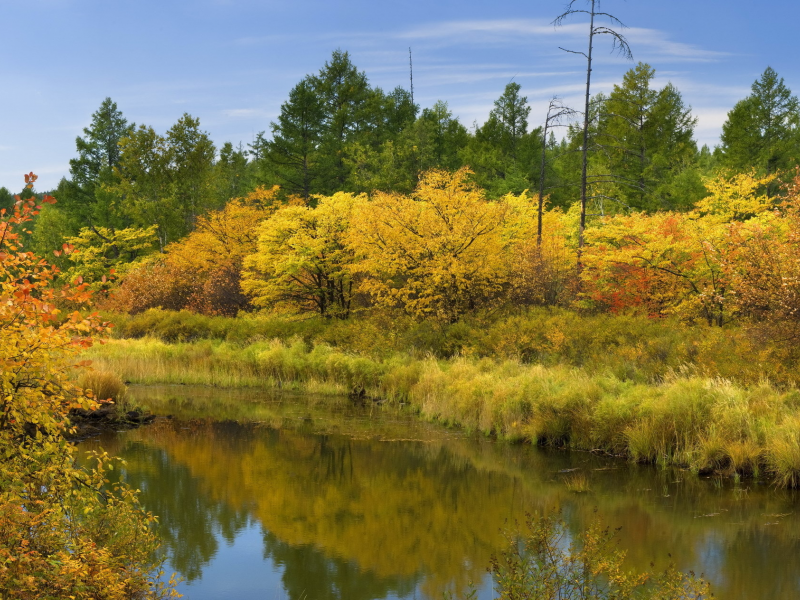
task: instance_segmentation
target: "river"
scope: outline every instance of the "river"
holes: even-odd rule
[[[85,450],[102,448],[127,461],[122,474],[137,489],[146,508],[160,516],[160,532],[170,568],[184,578],[178,589],[190,600],[222,599],[367,600],[382,598],[441,598],[445,590],[462,596],[473,583],[481,600],[494,597],[486,569],[491,557],[505,547],[505,533],[529,514],[560,513],[571,533],[583,530],[595,517],[619,531],[620,547],[628,552],[628,566],[664,568],[671,560],[680,569],[704,573],[717,597],[728,600],[797,599],[800,595],[800,496],[759,482],[703,477],[676,469],[665,470],[587,453],[514,445],[424,422],[403,410],[353,405],[351,401],[176,386],[132,388],[132,393],[159,415],[172,415],[135,430],[104,435],[80,443]],[[588,492],[574,492],[568,483],[576,477],[588,483]]]

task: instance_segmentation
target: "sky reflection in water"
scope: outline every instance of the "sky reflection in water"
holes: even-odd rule
[[[141,429],[84,442],[85,448],[100,446],[126,459],[125,477],[142,492],[144,506],[160,516],[163,544],[171,566],[187,580],[180,588],[190,600],[230,597],[307,599],[440,598],[446,588],[462,594],[471,580],[480,584],[479,598],[493,597],[485,566],[503,544],[502,529],[530,512],[548,513],[559,507],[572,532],[581,531],[597,513],[611,527],[622,526],[621,541],[632,567],[667,566],[669,552],[679,568],[704,573],[713,583],[716,596],[731,599],[786,599],[799,597],[800,522],[795,495],[750,482],[738,487],[675,470],[665,471],[581,453],[571,453],[498,443],[427,424],[397,411],[352,407],[346,400],[332,409],[312,399],[256,397],[252,393],[178,388],[149,388],[136,390],[157,413],[177,415]],[[570,494],[564,481],[570,468],[588,477],[591,493]]]

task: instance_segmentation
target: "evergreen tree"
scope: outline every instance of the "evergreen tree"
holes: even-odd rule
[[[519,142],[528,131],[528,119],[531,109],[527,102],[527,97],[520,95],[521,84],[512,82],[506,85],[504,92],[494,103],[494,108],[490,114],[490,119],[495,119],[501,126],[504,149],[506,153],[516,160]]]
[[[242,197],[254,187],[253,182],[252,166],[247,159],[247,153],[240,144],[238,148],[234,148],[232,142],[226,142],[220,150],[219,159],[216,164],[216,173],[215,177],[217,189],[216,195],[217,197],[216,204],[222,205],[232,198]]]
[[[670,83],[660,90],[652,89],[651,83],[656,71],[647,64],[640,63],[625,74],[621,85],[616,85],[600,109],[597,142],[601,150],[600,155],[607,172],[598,177],[613,181],[613,195],[627,207],[643,210],[652,210],[662,208],[675,208],[687,199],[675,197],[670,185],[678,174],[693,164],[697,151],[692,135],[697,120],[684,104],[680,92]]]
[[[287,193],[297,195],[308,201],[312,193],[317,193],[319,189],[317,182],[321,175],[321,170],[318,150],[323,134],[324,105],[315,88],[313,79],[307,76],[291,90],[288,100],[282,104],[278,121],[271,123],[273,139],[267,143],[265,156],[275,174],[276,181]],[[253,151],[260,152],[260,146],[256,145]]]
[[[5,209],[9,212],[12,210],[15,202],[14,195],[5,187],[0,187],[0,210]]]
[[[361,135],[369,130],[369,105],[374,95],[364,72],[359,72],[351,61],[348,53],[337,49],[317,75],[311,78],[313,89],[323,106],[322,132],[319,155],[320,165],[320,185],[323,193],[332,193],[336,191],[345,191],[348,187],[349,171],[344,157],[347,144],[359,139]]]
[[[462,148],[466,146],[469,136],[467,130],[452,113],[449,108],[447,102],[437,101],[433,107],[424,109],[420,117],[414,125],[411,136],[417,142],[418,152],[418,172],[438,167],[456,171],[463,164],[459,155]]]
[[[196,217],[210,209],[221,208],[222,203],[217,203],[214,185],[214,165],[216,149],[207,132],[201,131],[199,119],[185,113],[168,131],[166,137],[167,150],[169,157],[174,198],[185,221],[184,234],[193,229]]]
[[[534,186],[534,181],[539,179],[534,176],[534,157],[541,150],[540,129],[528,134],[528,118],[530,111],[526,97],[520,95],[521,86],[517,83],[509,83],[500,97],[496,101],[487,121],[476,129],[459,155],[463,163],[475,170],[477,183],[487,190],[488,197],[499,197],[510,192],[519,193]]]
[[[772,68],[768,67],[757,81],[753,82],[751,95],[737,103],[729,113],[721,134],[721,160],[723,165],[739,172],[754,168],[762,173],[770,174],[786,168],[797,162],[800,157],[800,149],[798,100]]]
[[[215,148],[207,133],[200,130],[199,120],[185,113],[165,136],[158,135],[152,127],[141,126],[121,142],[121,153],[119,165],[115,170],[115,183],[104,187],[105,191],[120,199],[120,209],[134,226],[145,228],[156,224],[161,250],[170,242],[175,241],[193,229],[195,218],[209,209],[216,208],[214,170]]]
[[[391,153],[399,135],[414,124],[418,108],[413,103],[409,92],[399,87],[387,94],[378,88],[371,88],[365,74],[356,68],[347,52],[336,50],[317,75],[306,76],[291,92],[288,101],[282,105],[278,121],[271,124],[272,140],[264,144],[263,137],[250,146],[251,156],[257,153],[255,169],[257,183],[277,182],[286,193],[298,195],[309,201],[313,194],[328,194],[343,190],[361,191],[381,181],[395,180],[393,174],[386,179],[376,171]],[[261,155],[266,159],[259,163]]]
[[[102,191],[102,186],[113,181],[113,169],[118,166],[120,158],[120,141],[133,131],[134,125],[128,123],[111,98],[106,98],[97,111],[93,113],[91,125],[83,130],[85,137],[76,137],[77,158],[70,160],[70,179],[60,183],[58,197],[61,209],[65,212],[81,226],[116,226],[120,224],[120,216],[114,205],[114,199]]]

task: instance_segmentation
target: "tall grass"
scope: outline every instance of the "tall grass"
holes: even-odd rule
[[[369,356],[296,337],[287,341],[271,340],[242,345],[221,341],[169,344],[157,339],[114,340],[92,349],[89,355],[101,369],[117,372],[124,380],[139,383],[177,383],[240,387],[285,388],[327,394],[356,393],[370,397],[408,402],[425,417],[508,439],[623,455],[636,461],[688,467],[696,472],[717,472],[742,475],[773,474],[777,485],[800,487],[800,391],[792,387],[779,388],[764,382],[747,386],[724,379],[674,371],[653,384],[622,377],[614,371],[580,369],[566,365],[529,364],[517,359],[412,357],[408,352]]]
[[[376,311],[347,321],[316,318],[296,319],[274,316],[248,315],[236,318],[202,316],[185,311],[177,312],[154,309],[137,315],[107,315],[115,324],[115,337],[119,339],[154,338],[168,343],[225,342],[234,347],[244,347],[278,339],[289,345],[299,339],[308,345],[325,344],[343,352],[384,360],[400,354],[420,359],[430,356],[440,359],[459,357],[505,359],[527,364],[578,367],[592,374],[612,374],[619,380],[643,383],[658,383],[677,374],[709,378],[720,377],[742,384],[757,384],[765,377],[776,384],[792,383],[800,373],[797,357],[792,347],[764,343],[761,336],[745,328],[691,327],[672,320],[643,318],[639,316],[583,315],[567,310],[538,308],[514,313],[477,316],[455,324],[414,321],[401,316]]]

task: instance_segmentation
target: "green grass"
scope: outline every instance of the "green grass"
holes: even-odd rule
[[[613,374],[617,379],[642,383],[658,383],[675,376],[721,377],[743,385],[757,384],[765,378],[776,384],[792,384],[800,373],[800,365],[794,346],[766,343],[758,331],[742,327],[712,328],[705,326],[687,326],[675,320],[651,319],[639,316],[583,315],[568,310],[539,308],[509,313],[496,313],[473,317],[455,324],[417,322],[402,316],[375,311],[347,321],[316,318],[293,319],[288,317],[248,315],[237,318],[209,317],[182,311],[149,310],[138,315],[105,315],[115,323],[114,336],[119,339],[153,338],[170,343],[225,342],[236,348],[255,346],[277,339],[288,345],[299,339],[308,346],[320,344],[376,360],[386,360],[398,355],[419,359],[487,358],[548,366],[577,367],[591,374]]]

